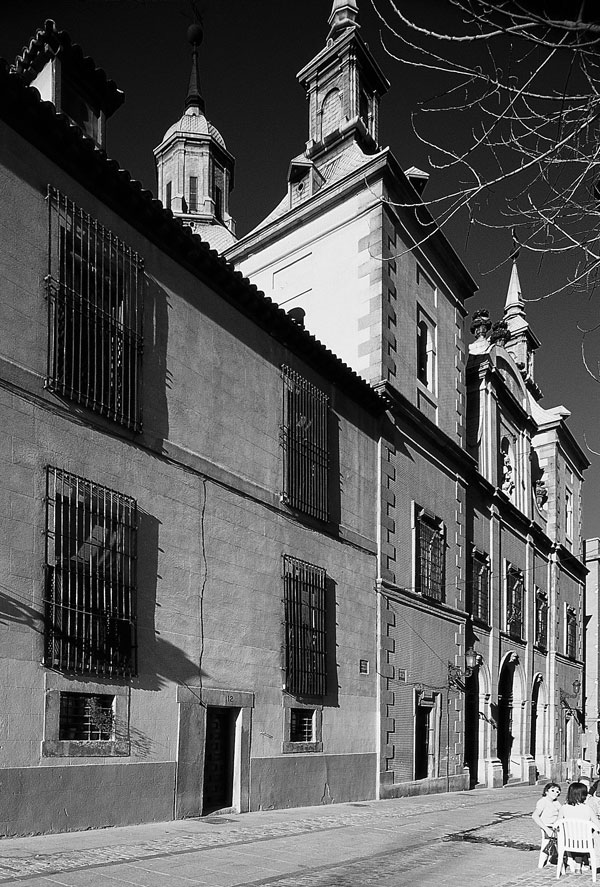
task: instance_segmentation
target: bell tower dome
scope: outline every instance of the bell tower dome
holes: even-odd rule
[[[201,91],[199,69],[199,48],[203,38],[203,28],[199,22],[188,27],[187,37],[192,46],[192,65],[184,112],[180,119],[167,130],[161,142],[154,150],[157,169],[158,195],[163,205],[179,217],[216,250],[220,252],[235,243],[235,224],[229,212],[229,197],[234,181],[234,158],[228,151],[220,133],[206,117],[204,99]]]
[[[367,154],[375,152],[378,148],[379,101],[389,87],[389,83],[360,34],[358,0],[334,0],[328,22],[330,26],[325,48],[298,73],[298,80],[306,91],[309,103],[309,135],[306,152],[309,158],[320,156],[334,148],[334,154],[340,147],[355,143]]]

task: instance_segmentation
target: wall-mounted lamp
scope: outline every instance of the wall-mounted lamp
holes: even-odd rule
[[[483,656],[471,647],[465,653],[465,666],[464,670],[448,661],[448,686],[457,686],[461,679],[471,677],[475,670],[483,663]]]
[[[576,699],[579,695],[581,688],[581,681],[577,679],[572,683],[573,693],[567,693],[562,687],[559,691],[560,701],[563,706],[567,708],[571,708],[570,707],[568,700],[572,699]]]

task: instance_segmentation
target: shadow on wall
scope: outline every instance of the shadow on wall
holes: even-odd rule
[[[168,683],[193,684],[198,685],[201,673],[198,660],[192,661],[180,648],[160,637],[155,628],[155,623],[158,553],[158,534],[159,522],[155,517],[139,509],[138,514],[138,566],[137,589],[138,639],[138,677],[132,680],[131,686],[156,691]],[[44,636],[45,620],[43,612],[8,593],[5,586],[0,586],[0,626],[16,625],[32,630],[40,636]],[[187,625],[193,616],[192,612],[181,619]],[[200,657],[200,638],[198,638],[198,657]]]
[[[201,647],[201,626],[198,624],[197,658],[192,659],[180,648],[162,637],[156,628],[157,594],[158,568],[160,521],[153,515],[138,509],[138,571],[137,580],[138,598],[137,602],[138,622],[138,676],[131,681],[132,688],[156,691],[171,683],[199,686],[204,675],[200,667]],[[189,626],[195,621],[196,613],[190,612],[181,615],[181,634],[193,637],[193,631],[189,632]],[[176,605],[171,596],[170,603]],[[202,592],[199,586],[198,595]]]
[[[327,693],[322,703],[327,707],[339,707],[339,687],[337,653],[337,613],[336,584],[334,580],[328,576],[326,582],[326,642],[328,654],[327,659]]]
[[[167,390],[172,387],[172,378],[167,366],[167,359],[169,328],[169,312],[170,304],[168,294],[153,277],[147,277],[147,284],[145,293],[144,326],[143,389],[146,395],[143,401],[143,412],[144,434],[152,445],[160,451],[164,442],[169,436],[169,423]]]
[[[344,480],[341,472],[340,461],[340,448],[339,419],[332,409],[330,410],[328,423],[329,445],[330,460],[329,469],[329,473],[330,481],[328,485],[329,501],[329,507],[330,511],[329,518],[330,523],[335,530],[339,530],[341,519],[341,493]]]
[[[42,613],[7,593],[4,586],[0,586],[0,625],[7,625],[12,624],[21,625],[30,628],[39,634],[43,634],[44,628],[44,618]]]

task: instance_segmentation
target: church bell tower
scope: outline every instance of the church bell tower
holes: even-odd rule
[[[307,93],[309,104],[309,136],[306,153],[309,158],[316,158],[336,147],[355,142],[368,155],[378,150],[379,100],[389,87],[389,83],[361,36],[358,18],[358,0],[334,0],[328,22],[330,26],[325,48],[299,72],[298,79]]]
[[[167,130],[160,144],[154,151],[157,169],[158,195],[161,203],[219,252],[235,243],[235,224],[229,212],[229,197],[234,181],[234,158],[228,151],[220,133],[206,117],[204,100],[200,87],[199,64],[199,49],[203,36],[202,26],[197,23],[190,26],[186,35],[192,46],[192,66],[184,113],[180,119]]]

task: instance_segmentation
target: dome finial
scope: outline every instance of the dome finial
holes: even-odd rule
[[[200,85],[198,50],[203,38],[203,29],[201,21],[197,21],[189,26],[187,32],[187,39],[192,45],[192,68],[189,82],[188,91],[185,104],[185,108],[196,107],[203,113],[205,109],[205,103],[201,92]]]
[[[352,28],[359,27],[358,20],[358,0],[333,0],[332,10],[328,20],[330,27],[328,39],[336,39],[342,31]]]

